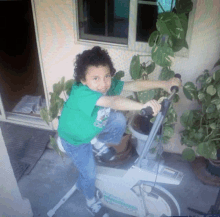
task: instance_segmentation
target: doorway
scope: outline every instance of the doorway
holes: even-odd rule
[[[2,105],[0,108],[1,116],[4,112],[7,119],[7,113],[16,113],[14,110],[16,106],[25,96],[35,97],[40,96],[43,101],[45,99],[43,83],[41,73],[36,40],[32,9],[30,0],[14,0],[12,1],[0,1],[0,77],[0,89]],[[40,117],[40,114],[25,113],[25,115]]]

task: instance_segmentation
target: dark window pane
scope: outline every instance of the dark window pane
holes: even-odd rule
[[[152,32],[156,30],[156,23],[158,15],[158,6],[142,4],[138,4],[137,23],[136,41],[143,42],[148,42],[149,37]]]
[[[86,34],[105,35],[105,1],[101,0],[92,1],[88,0],[84,0],[84,16],[86,16],[87,20],[85,31]]]
[[[92,1],[88,0],[78,0],[79,8],[79,18],[80,38],[87,39],[91,38],[92,34],[95,41],[94,36],[102,36],[101,38],[97,38],[97,40],[101,40],[103,41],[103,37],[110,37],[104,41],[111,42],[117,42],[117,37],[120,43],[127,43],[128,36],[129,18],[129,10],[130,0],[96,0]]]

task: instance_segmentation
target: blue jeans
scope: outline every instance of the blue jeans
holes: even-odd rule
[[[81,190],[86,198],[87,199],[92,199],[95,195],[95,185],[96,175],[95,162],[93,154],[92,147],[91,143],[88,143],[77,146],[72,145],[63,139],[61,137],[62,144],[65,151],[67,155],[71,158],[79,173],[79,176],[77,182],[77,188]],[[115,111],[111,111],[110,115],[106,124],[103,130],[97,137],[98,141],[105,143],[111,143],[116,145],[119,144],[126,129],[126,119],[122,113]]]

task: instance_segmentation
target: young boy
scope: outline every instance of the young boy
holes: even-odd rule
[[[113,66],[111,59],[107,52],[97,46],[85,51],[81,54],[78,53],[75,64],[75,78],[76,82],[73,86],[69,97],[63,108],[61,116],[59,120],[58,132],[64,148],[66,152],[72,159],[79,172],[77,184],[77,188],[82,191],[86,199],[88,210],[95,216],[107,217],[108,215],[105,209],[95,197],[95,179],[96,175],[95,164],[91,143],[90,142],[94,137],[106,147],[108,144],[115,145],[119,145],[126,128],[126,120],[122,113],[116,110],[140,110],[149,106],[153,108],[154,116],[160,111],[161,106],[156,100],[152,100],[144,104],[119,96],[122,90],[136,91],[141,91],[149,89],[162,88],[170,93],[171,86],[181,86],[180,80],[176,78],[171,79],[168,81],[134,81],[126,82],[112,79],[116,71]]]

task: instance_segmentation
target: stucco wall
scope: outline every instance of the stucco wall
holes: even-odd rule
[[[73,65],[75,56],[85,50],[92,48],[95,44],[90,45],[76,44],[74,37],[74,24],[76,15],[75,0],[49,0],[45,1],[35,0],[31,0],[35,11],[37,31],[39,46],[39,50],[42,62],[42,68],[47,90],[48,92],[52,91],[52,85],[59,80],[63,75],[67,79],[71,79],[73,75]],[[219,57],[220,51],[220,0],[198,0],[196,6],[194,3],[194,8],[196,8],[191,45],[189,52],[189,58],[184,58],[176,57],[174,64],[172,68],[176,73],[181,73],[183,84],[188,81],[195,81],[196,77],[205,69],[211,70],[214,64]],[[121,48],[113,46],[103,46],[102,47],[107,48],[117,71],[121,70],[125,71],[126,74],[123,81],[130,80],[129,67],[132,56],[138,54],[144,54],[131,51]],[[165,148],[172,152],[180,153],[183,148],[180,143],[179,131],[182,128],[178,121],[175,130],[176,133],[170,144]],[[182,90],[180,90],[180,96],[181,100],[176,107],[179,116],[186,110],[195,107],[194,103],[186,99],[183,94]],[[161,68],[157,67],[150,79],[157,79],[159,73]],[[148,60],[143,58],[141,60],[143,61]],[[124,96],[129,94],[127,93],[123,93]]]

